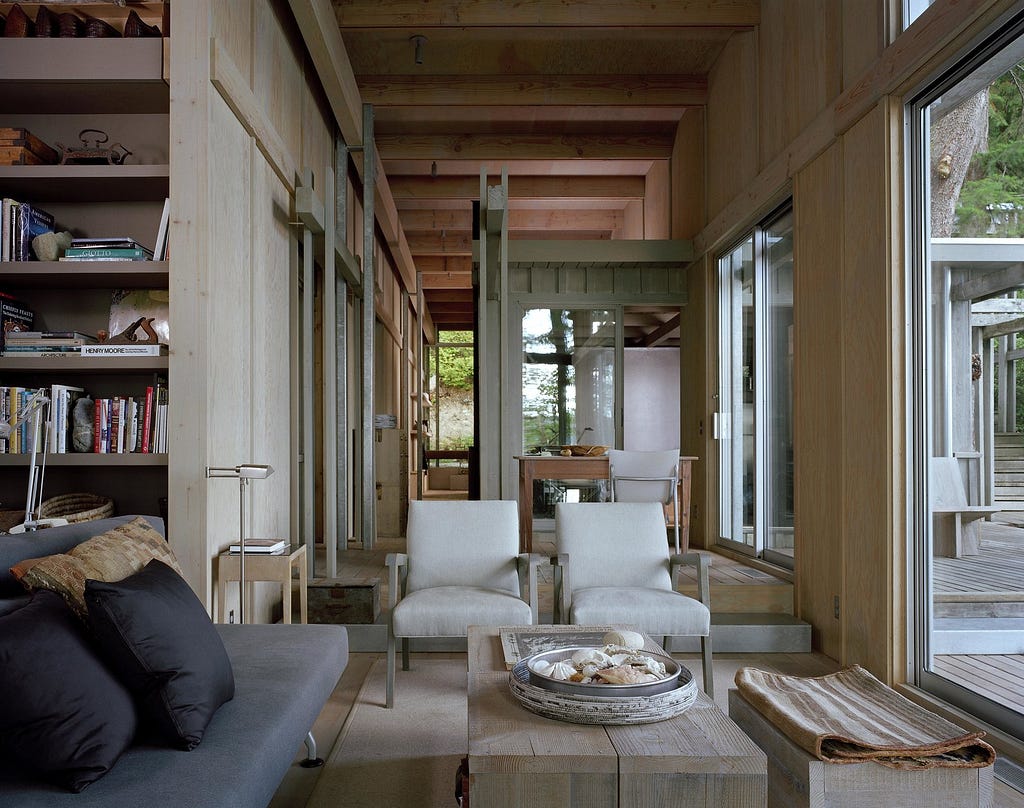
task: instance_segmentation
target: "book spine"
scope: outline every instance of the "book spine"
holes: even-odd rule
[[[151,429],[151,423],[153,412],[153,401],[154,391],[152,386],[147,386],[144,403],[142,446],[142,453],[150,453]]]
[[[167,347],[160,344],[90,344],[81,346],[81,356],[92,356],[160,356],[166,353]]]
[[[65,250],[65,257],[69,259],[74,258],[94,258],[105,260],[116,258],[125,258],[141,260],[148,260],[151,256],[148,250],[138,249],[104,248],[70,247]]]
[[[102,417],[102,399],[98,398],[94,400],[94,409],[93,418],[94,422],[93,445],[93,453],[101,453],[102,449],[102,439],[101,435]]]

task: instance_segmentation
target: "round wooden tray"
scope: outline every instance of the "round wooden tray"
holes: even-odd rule
[[[569,694],[550,690],[531,684],[527,660],[522,660],[513,667],[509,677],[510,690],[524,707],[542,716],[574,723],[618,725],[651,723],[668,719],[681,714],[696,701],[698,689],[690,671],[680,664],[677,688],[655,695],[630,697],[624,696],[603,697]]]

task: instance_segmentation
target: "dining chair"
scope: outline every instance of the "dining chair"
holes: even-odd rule
[[[664,505],[671,504],[674,529],[674,544],[676,553],[680,553],[680,521],[678,495],[679,469],[679,448],[661,451],[634,451],[613,449],[608,451],[609,465],[610,497],[612,502],[658,502]]]
[[[695,552],[670,555],[665,538],[663,506],[656,502],[636,503],[559,503],[556,508],[555,598],[555,622],[578,625],[605,625],[630,624],[653,637],[661,637],[667,653],[673,636],[700,636],[704,691],[713,698],[713,680],[708,555]],[[676,569],[683,564],[695,564],[698,574],[698,599],[675,591],[673,584]]]
[[[389,605],[387,658],[386,707],[393,707],[397,638],[402,638],[402,670],[409,670],[409,639],[415,637],[466,637],[470,625],[502,626],[533,625],[538,621],[537,579],[536,571],[542,556],[519,552],[519,530],[517,502],[511,501],[415,501],[410,503],[406,553],[389,553],[385,559],[389,574]]]

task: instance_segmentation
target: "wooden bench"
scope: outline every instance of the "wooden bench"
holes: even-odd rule
[[[728,692],[729,717],[768,755],[768,807],[773,808],[891,808],[895,806],[941,806],[945,808],[990,808],[993,804],[993,767],[975,768],[951,768],[941,767],[909,771],[890,768],[873,762],[838,764],[823,761],[809,754],[777,729],[734,688]]]

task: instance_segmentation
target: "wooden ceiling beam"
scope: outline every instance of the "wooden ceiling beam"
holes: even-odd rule
[[[437,273],[471,273],[473,269],[472,257],[418,256],[416,260],[417,269],[422,273],[428,274]]]
[[[472,256],[472,238],[470,232],[461,232],[448,234],[438,231],[433,233],[413,233],[408,236],[409,246],[414,256],[428,255],[439,256],[464,255]]]
[[[550,159],[627,159],[644,158],[662,160],[671,158],[674,138],[666,135],[621,136],[578,135],[556,136],[528,135],[492,135],[483,134],[438,136],[418,135],[380,135],[375,138],[381,159],[444,159],[481,160]]]
[[[363,100],[378,107],[432,105],[478,107],[486,105],[552,106],[562,108],[580,103],[583,98],[590,107],[612,106],[671,107],[705,106],[708,96],[706,77],[691,75],[473,75],[376,75],[356,76]]]
[[[680,314],[676,315],[663,323],[645,336],[644,343],[644,347],[654,347],[665,341],[673,334],[677,334],[680,324]]]
[[[420,275],[422,287],[425,291],[428,289],[468,289],[472,288],[472,273],[424,273]]]
[[[580,198],[643,199],[645,194],[645,178],[630,176],[509,176],[508,198],[550,198],[567,199]],[[480,177],[454,177],[390,176],[390,185],[396,201],[407,198],[430,199],[462,198],[475,199],[480,195]]]
[[[475,160],[430,158],[426,159],[390,159],[382,162],[389,176],[414,176],[429,177],[435,173],[439,176],[472,176],[478,181],[481,171],[486,170],[491,182],[498,183],[504,170],[511,176],[637,176],[646,177],[657,161],[652,159],[581,160],[577,158],[550,160],[516,159]]]
[[[441,303],[467,303],[472,304],[473,300],[472,288],[457,287],[459,288],[432,289],[424,290],[426,299],[432,303],[436,302]]]
[[[648,0],[589,0],[584,10],[563,0],[535,0],[519,3],[489,3],[470,0],[442,0],[426,3],[421,0],[335,0],[335,15],[341,27],[386,27],[411,26],[426,28],[443,26],[476,27],[546,26],[561,25],[576,27],[611,26],[637,27],[694,26],[757,26],[761,20],[760,0],[689,0],[673,2],[653,3]]]
[[[564,207],[556,210],[528,210],[518,209],[509,211],[509,229],[514,230],[540,230],[549,229],[568,230],[572,229],[613,230],[622,226],[624,217],[622,210],[596,209],[577,209]],[[458,209],[413,210],[400,211],[400,220],[403,228],[407,233],[440,229],[472,231],[473,217],[471,206]]]

